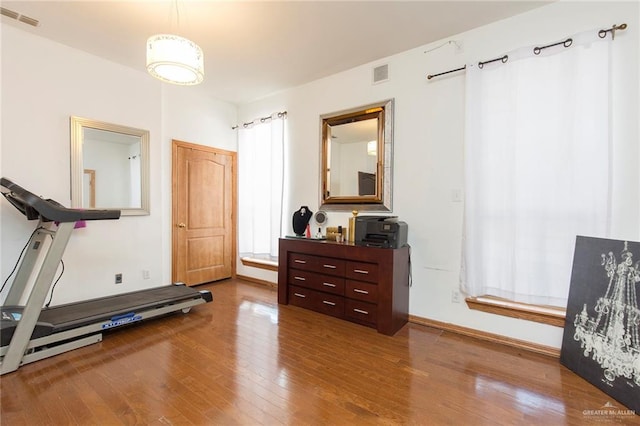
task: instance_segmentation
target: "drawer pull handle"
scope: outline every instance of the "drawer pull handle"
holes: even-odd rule
[[[294,277],[295,280],[303,281],[307,280],[303,277],[295,276]]]
[[[361,313],[359,314],[369,315],[369,312],[367,311],[362,310],[353,308],[354,312]]]
[[[302,298],[306,298],[306,295],[298,293],[294,293],[295,296]]]
[[[369,294],[369,292],[368,291],[355,288],[356,289],[353,289],[354,292],[362,294]]]
[[[356,269],[354,269],[355,274],[356,273],[363,274],[367,274],[370,272],[366,270]]]
[[[336,265],[324,264],[323,267],[331,269],[336,269],[337,267]]]
[[[307,262],[303,260],[296,259],[295,258],[294,263],[306,264]]]
[[[325,300],[323,300],[323,303],[331,306],[335,306],[336,304],[336,303]]]
[[[336,284],[324,282],[323,283],[324,286],[332,287],[336,287]]]

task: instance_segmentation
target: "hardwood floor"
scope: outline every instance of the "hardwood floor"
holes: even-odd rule
[[[1,378],[1,425],[167,425],[290,424],[331,425],[370,424],[487,425],[640,423],[638,416],[599,416],[584,414],[586,410],[597,410],[608,402],[621,405],[559,364],[557,359],[492,344],[414,324],[407,325],[391,338],[368,328],[290,306],[278,306],[275,290],[235,280],[200,287],[212,290],[214,302],[196,307],[187,315],[178,314],[107,333],[103,342],[25,366]]]

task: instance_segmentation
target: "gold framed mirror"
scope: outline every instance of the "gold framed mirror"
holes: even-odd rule
[[[320,116],[321,134],[321,173],[320,204],[322,209],[329,210],[392,211],[393,125],[393,98],[384,101]]]
[[[149,215],[149,131],[130,127],[77,117],[70,117],[71,141],[71,204],[72,208],[93,209],[121,209],[121,215]]]

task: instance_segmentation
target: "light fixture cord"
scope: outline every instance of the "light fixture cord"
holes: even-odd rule
[[[177,0],[172,0],[173,6],[169,10],[169,26],[172,32],[179,35],[180,23],[180,8]],[[175,28],[174,25],[174,13],[175,15]]]
[[[175,7],[176,17],[178,29],[179,29],[180,25],[180,15],[178,3],[178,0],[176,0],[174,1]]]

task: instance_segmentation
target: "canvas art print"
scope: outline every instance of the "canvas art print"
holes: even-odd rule
[[[576,243],[561,354],[561,363],[633,411],[640,415],[640,315],[638,294],[640,290],[640,243],[636,242],[583,237],[578,236]]]

